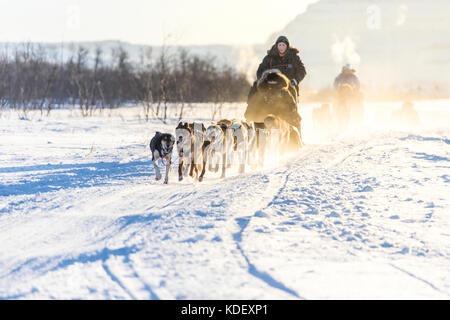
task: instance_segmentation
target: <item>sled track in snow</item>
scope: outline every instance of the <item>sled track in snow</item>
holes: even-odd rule
[[[236,222],[237,222],[240,228],[239,232],[233,234],[233,239],[235,240],[236,244],[238,250],[245,260],[248,266],[248,270],[249,274],[263,281],[270,286],[277,289],[284,291],[289,294],[293,295],[295,297],[301,299],[305,299],[296,292],[275,279],[269,274],[263,271],[258,270],[255,265],[251,263],[248,257],[241,246],[242,236],[251,219],[255,215],[244,218],[236,218]],[[284,189],[289,178],[289,174],[287,174],[283,185],[280,190],[280,192]],[[270,206],[274,199],[276,199],[279,193],[279,191],[270,203],[262,209],[262,210]],[[255,214],[260,211],[259,209]]]
[[[391,266],[396,269],[415,279],[424,283],[430,287],[434,290],[447,295],[448,297],[448,294],[442,291],[438,288],[432,283],[406,270],[395,265],[391,263],[390,264]]]
[[[365,272],[351,276],[346,272],[353,265],[336,263],[342,273],[354,281],[347,292],[360,287],[362,277],[386,275],[394,279],[389,284],[404,297],[449,297],[445,277],[438,277],[440,271],[445,276],[445,261],[448,218],[444,211],[449,206],[445,192],[450,182],[447,163],[450,156],[443,146],[449,145],[447,135],[443,138],[433,132],[419,135],[380,132],[362,134],[355,139],[346,136],[331,143],[307,146],[294,155],[281,158],[278,166],[249,170],[244,174],[237,174],[233,168],[225,180],[212,173],[201,183],[193,183],[190,178],[178,183],[175,168],[168,186],[154,181],[154,169],[147,157],[133,156],[122,159],[122,154],[112,154],[108,158],[92,155],[90,163],[79,163],[76,157],[68,158],[68,164],[44,164],[35,160],[11,173],[12,163],[2,170],[12,177],[3,186],[18,188],[4,193],[9,204],[0,210],[1,215],[5,259],[0,272],[0,299],[57,298],[150,299],[263,298],[299,299],[341,297],[345,291],[322,293],[314,281],[318,278],[330,280],[332,287],[342,279],[329,270],[327,253],[343,256]],[[323,258],[316,266],[314,259],[321,244],[325,244]],[[39,194],[30,194],[29,188],[35,184],[34,178],[41,182]],[[412,286],[411,295],[401,292],[404,284]],[[89,280],[83,283],[73,283],[72,276]],[[369,260],[374,269],[366,270],[365,264]],[[372,295],[367,286],[362,293]],[[433,267],[431,259],[436,259],[438,265]],[[426,267],[436,272],[428,275]],[[424,235],[421,230],[434,230]],[[399,191],[392,195],[391,188]]]
[[[131,299],[136,300],[136,298],[131,292],[122,282],[110,269],[107,265],[105,260],[104,262],[103,260],[102,267],[103,269],[110,279],[120,287]]]
[[[250,275],[261,280],[271,287],[285,292],[295,297],[295,298],[305,300],[305,298],[300,295],[295,291],[273,277],[269,273],[260,270],[252,263],[242,247],[242,237],[252,218],[256,216],[261,211],[270,207],[283,192],[285,190],[290,177],[290,173],[288,173],[292,166],[293,165],[288,165],[284,172],[283,171],[284,180],[281,185],[268,203],[261,208],[255,211],[253,215],[244,217],[240,217],[235,219],[239,227],[239,231],[233,234],[233,238],[236,243],[236,247],[248,265],[248,271]],[[301,157],[295,159],[296,163],[297,163],[306,157],[314,151],[309,149],[307,152],[303,153]]]
[[[137,300],[139,299],[134,293],[133,295],[133,290],[128,288],[123,279],[135,279],[139,281],[142,285],[143,289],[148,292],[149,296],[148,300],[149,299],[154,300],[160,300],[159,296],[158,296],[147,282],[143,278],[143,277],[138,274],[130,260],[128,256],[124,258],[123,264],[121,262],[121,267],[126,269],[132,272],[128,275],[122,275],[120,276],[114,272],[113,272],[112,268],[107,265],[107,261],[103,261],[102,266],[104,270],[114,283],[115,282],[132,300]]]

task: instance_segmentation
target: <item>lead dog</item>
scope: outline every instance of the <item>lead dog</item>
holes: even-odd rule
[[[152,155],[152,161],[155,167],[156,179],[157,181],[161,179],[161,174],[160,170],[158,166],[158,159],[166,159],[166,166],[164,184],[168,184],[168,174],[170,170],[172,156],[173,146],[175,142],[174,136],[168,133],[156,132],[154,137],[150,140],[150,147]]]

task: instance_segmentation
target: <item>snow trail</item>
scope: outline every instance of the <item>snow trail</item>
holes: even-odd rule
[[[450,218],[448,214],[450,187],[450,130],[442,114],[449,115],[446,101],[438,110],[440,123],[424,107],[419,111],[422,118],[434,120],[417,128],[398,129],[375,126],[371,123],[342,135],[317,141],[308,125],[308,110],[304,111],[305,137],[310,143],[297,154],[285,158],[277,165],[239,175],[232,169],[225,180],[208,172],[203,183],[192,183],[189,178],[178,183],[174,169],[167,187],[154,180],[154,171],[148,150],[148,142],[154,131],[172,131],[176,120],[166,125],[138,120],[135,115],[140,109],[128,109],[121,117],[81,119],[61,109],[49,118],[19,119],[12,114],[2,114],[0,146],[0,299],[254,299],[405,298],[448,299],[450,295]],[[374,108],[381,110],[390,106],[377,103]]]

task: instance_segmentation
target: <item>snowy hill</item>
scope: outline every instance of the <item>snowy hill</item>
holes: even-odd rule
[[[330,84],[344,63],[349,62],[356,66],[365,86],[380,86],[395,85],[410,88],[420,87],[431,91],[436,90],[435,86],[448,93],[450,89],[447,75],[450,71],[450,41],[448,35],[450,28],[450,2],[446,0],[438,0],[431,2],[416,0],[321,0],[310,5],[305,12],[301,14],[283,29],[275,33],[268,39],[266,46],[271,45],[279,34],[287,35],[293,45],[300,49],[302,58],[310,71],[304,85],[316,87]]]
[[[273,33],[264,44],[250,44],[246,46],[213,45],[199,46],[167,46],[172,55],[180,49],[185,49],[194,54],[202,56],[215,56],[218,65],[229,65],[248,73],[249,79],[254,80],[258,65],[279,34],[287,35],[293,45],[299,48],[308,73],[301,86],[314,90],[330,87],[334,78],[345,63],[349,62],[355,66],[365,89],[378,93],[381,89],[394,87],[405,92],[420,91],[442,97],[450,95],[450,85],[447,76],[450,72],[450,41],[448,35],[450,28],[450,2],[446,0],[437,0],[430,2],[419,0],[320,0],[308,6],[305,12],[299,15],[292,22],[286,21],[286,27]],[[138,67],[141,53],[149,48],[149,46],[110,40],[112,41],[82,42],[73,44],[43,43],[43,46],[50,49],[55,57],[66,59],[73,53],[72,48],[80,45],[89,49],[92,55],[97,47],[101,47],[108,59],[113,49],[121,46],[130,54],[130,58]],[[4,53],[7,47],[11,55],[16,43],[0,43],[0,53]],[[161,51],[161,46],[152,46],[153,58],[158,57]]]
[[[61,59],[65,60],[76,54],[77,48],[82,47],[88,50],[90,54],[91,62],[93,62],[96,49],[101,48],[106,61],[111,61],[113,52],[120,47],[124,49],[129,55],[129,60],[139,66],[142,54],[151,48],[151,57],[155,60],[160,56],[163,46],[154,46],[135,44],[121,41],[111,40],[109,41],[81,42],[69,43],[30,43],[34,46],[40,46],[47,50],[47,54],[57,59]],[[216,57],[215,62],[220,66],[224,65],[241,66],[246,62],[243,58],[248,51],[253,52],[253,46],[244,46],[238,47],[227,45],[209,45],[185,46],[167,45],[165,49],[168,55],[175,55],[181,50],[185,50],[193,55],[197,55],[203,57]],[[8,42],[0,43],[0,53],[5,53],[13,58],[16,48],[23,49],[25,44]]]
[[[178,182],[173,171],[168,186],[155,181],[148,148],[149,141],[156,130],[173,132],[176,121],[173,117],[166,125],[156,121],[145,122],[140,107],[121,108],[101,116],[82,118],[76,110],[54,110],[48,118],[32,112],[25,117],[11,111],[0,112],[0,299],[282,299],[377,298],[448,299],[450,295],[450,198],[450,156],[449,101],[425,101],[416,105],[423,124],[415,128],[397,128],[385,124],[390,112],[400,106],[396,103],[369,104],[365,126],[336,137],[319,139],[311,129],[311,104],[302,108],[306,147],[296,154],[264,168],[239,175],[234,171],[224,180],[208,172],[204,182],[195,184],[188,179]],[[187,109],[186,117],[206,122],[210,110],[208,105],[201,105]],[[228,105],[223,110],[223,117],[235,117],[243,112],[242,105]]]

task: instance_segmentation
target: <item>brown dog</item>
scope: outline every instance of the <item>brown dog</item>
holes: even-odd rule
[[[203,124],[195,123],[180,122],[175,130],[176,134],[178,154],[179,158],[179,165],[178,169],[179,181],[183,180],[183,176],[186,176],[188,171],[190,176],[196,181],[198,180],[198,175],[201,170],[202,158],[203,132],[206,130]],[[184,168],[184,163],[187,166]],[[185,169],[183,174],[183,168]],[[194,175],[194,170],[195,172],[195,178]]]
[[[289,152],[299,151],[298,150],[301,146],[301,140],[300,135],[297,129],[279,117],[270,113],[264,120],[264,124],[269,133],[270,136],[273,136],[274,134],[278,134],[278,147],[281,154]]]

